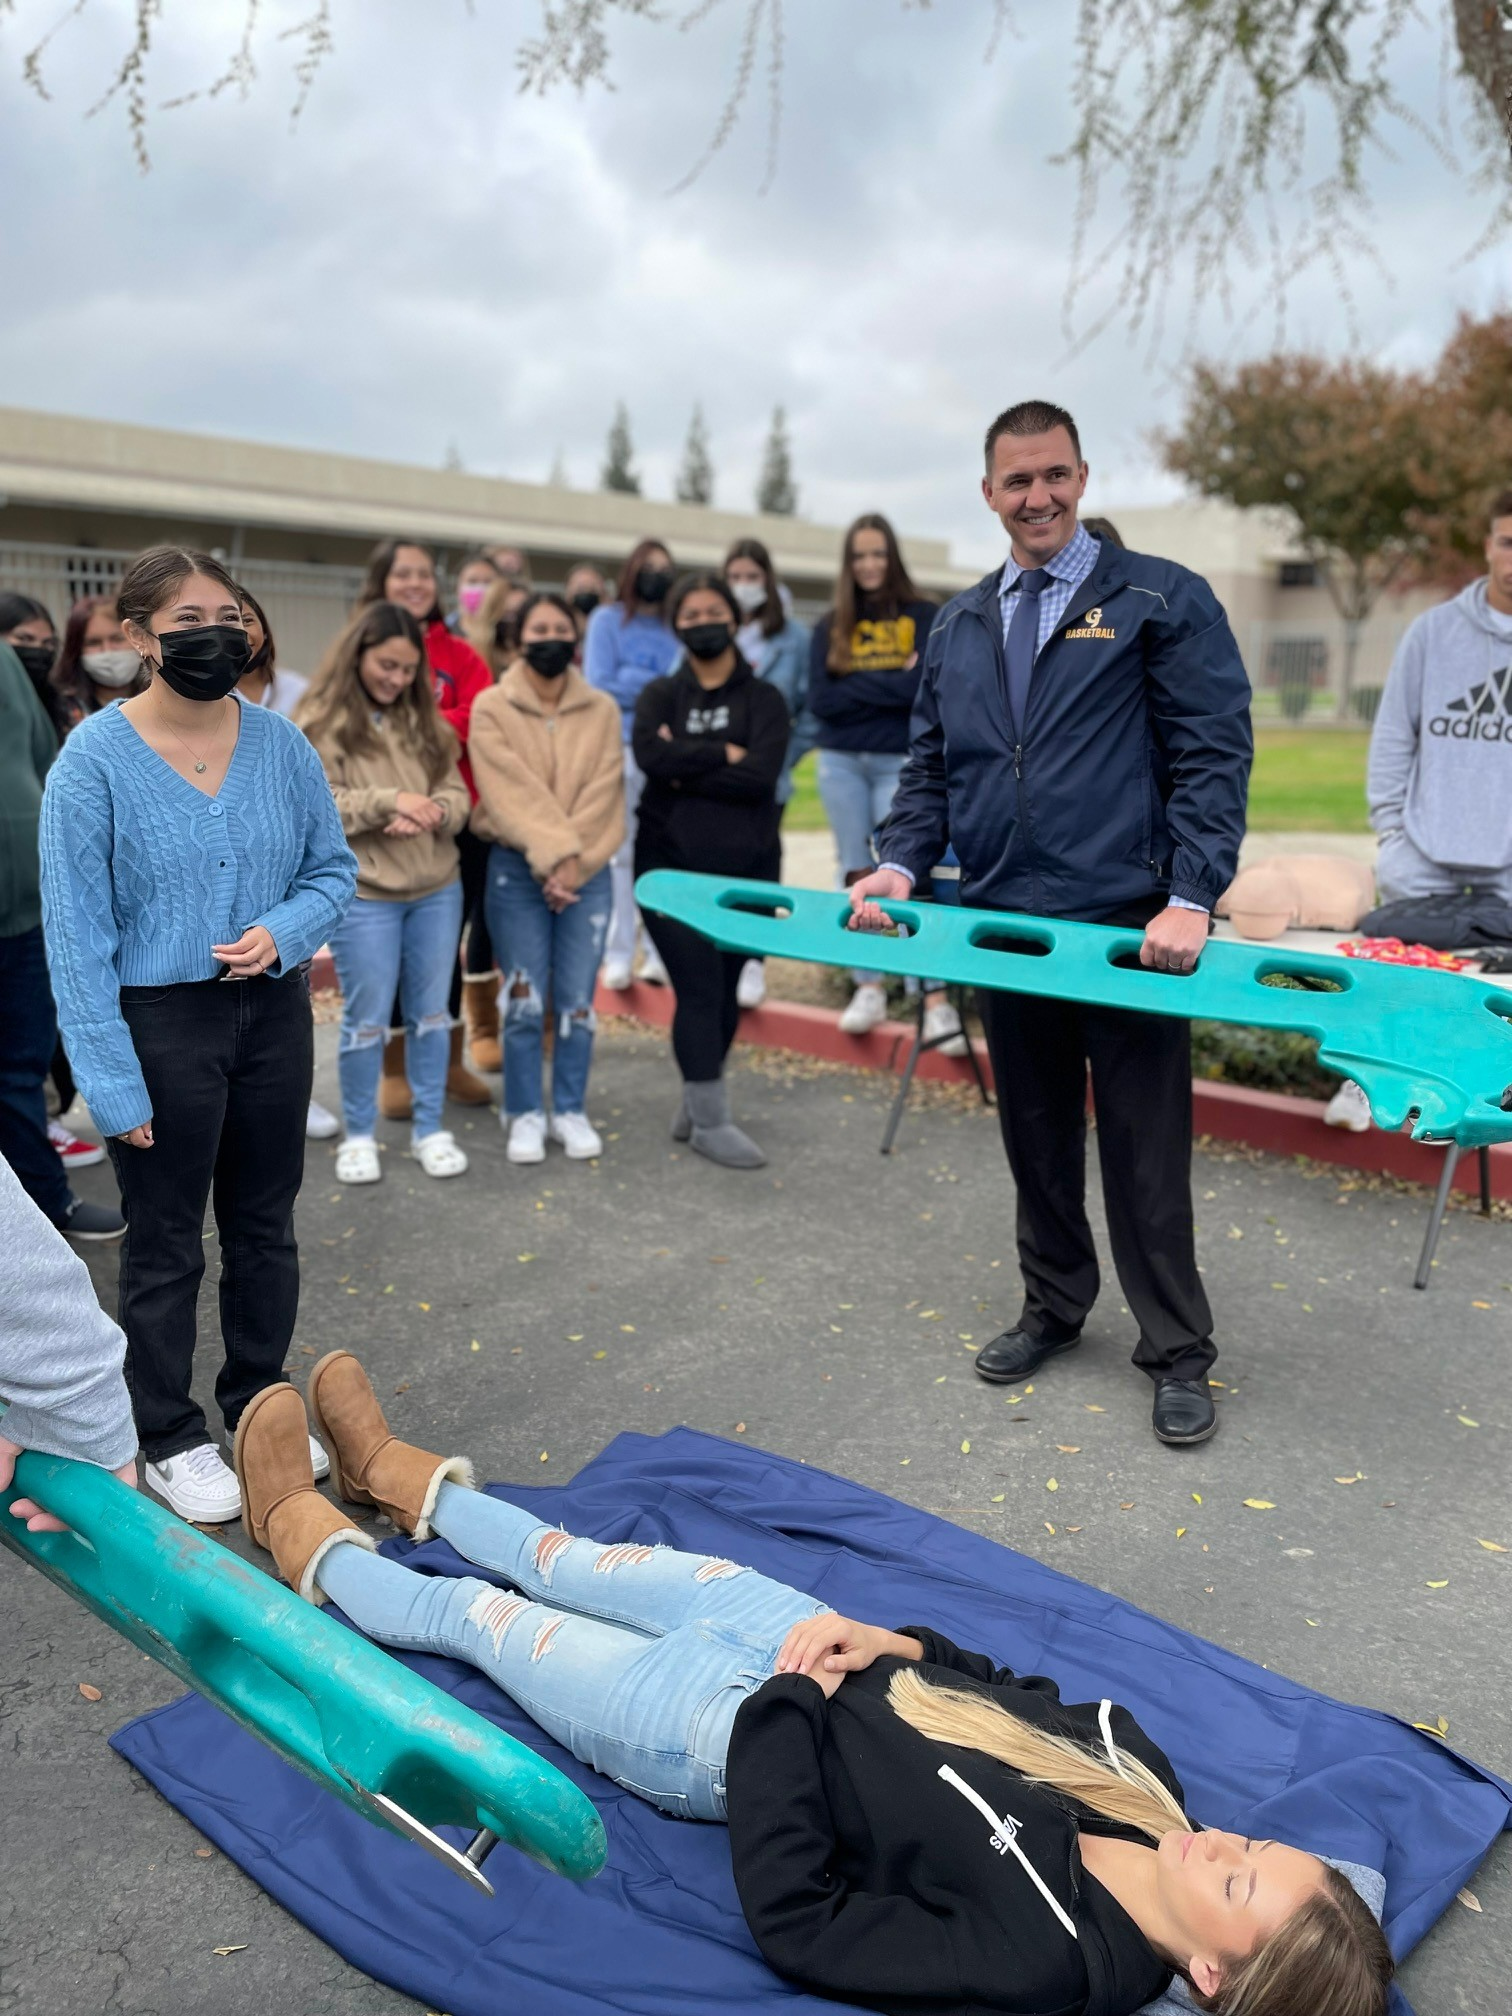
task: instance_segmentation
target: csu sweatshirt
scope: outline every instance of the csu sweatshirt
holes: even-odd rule
[[[806,1675],[775,1675],[744,1702],[735,1719],[727,1760],[728,1821],[736,1886],[750,1930],[771,1967],[805,1988],[893,2016],[1128,2016],[1168,1988],[1171,1973],[1112,1894],[1081,1865],[1080,1832],[1143,1839],[1037,1785],[980,1751],[934,1743],[899,1718],[886,1699],[889,1680],[906,1662],[886,1656],[846,1679],[830,1701]],[[1063,1705],[1053,1680],[1017,1676],[925,1629],[906,1627],[923,1648],[922,1678],[991,1697],[1027,1722],[1102,1750],[1110,1743],[1146,1764],[1182,1800],[1170,1763],[1125,1711],[1110,1704]]]
[[[1500,616],[1487,602],[1487,582],[1481,578],[1449,601],[1418,615],[1403,635],[1389,672],[1372,733],[1367,779],[1370,823],[1380,836],[1402,829],[1420,853],[1441,866],[1498,871],[1512,864],[1512,618]]]

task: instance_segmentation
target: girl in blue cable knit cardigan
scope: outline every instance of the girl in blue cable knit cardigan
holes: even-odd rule
[[[270,710],[241,704],[233,690],[249,656],[238,587],[210,556],[161,546],[139,556],[120,585],[119,607],[128,638],[153,676],[147,691],[82,723],[47,778],[40,830],[44,924],[53,989],[75,1074],[116,1167],[128,1223],[120,1270],[120,1317],[147,1483],[184,1517],[216,1523],[237,1517],[240,1496],[190,1392],[206,1204],[212,1201],[221,1251],[220,1310],[225,1357],[215,1394],[229,1434],[253,1393],[281,1379],[297,1313],[299,1276],[292,1207],[300,1184],[312,1064],[312,1020],[304,965],[340,921],[354,893],[356,869],[319,759],[296,727]]]

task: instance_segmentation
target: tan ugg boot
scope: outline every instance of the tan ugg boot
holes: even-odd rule
[[[465,1065],[463,1054],[464,1029],[459,1022],[451,1030],[450,1062],[446,1082],[445,1097],[454,1103],[473,1106],[489,1106],[492,1102],[492,1093],[488,1085]]]
[[[497,972],[484,975],[464,975],[462,1006],[468,1052],[475,1070],[485,1072],[500,1072],[503,1060],[498,999],[500,976]]]
[[[372,1551],[375,1543],[317,1491],[314,1483],[305,1406],[296,1389],[285,1382],[261,1390],[247,1405],[238,1424],[234,1445],[234,1462],[242,1499],[242,1522],[253,1543],[272,1552],[280,1575],[298,1594],[319,1606],[327,1600],[314,1579],[320,1560],[337,1544],[356,1543]]]
[[[431,1537],[430,1521],[441,1486],[449,1480],[472,1488],[475,1478],[471,1462],[463,1457],[445,1458],[401,1442],[392,1435],[363,1367],[351,1353],[340,1349],[321,1358],[309,1374],[309,1405],[331,1459],[334,1488],[349,1502],[378,1506],[398,1527],[422,1541]]]
[[[409,1121],[413,1116],[412,1095],[406,1072],[406,1045],[404,1032],[399,1031],[389,1035],[384,1048],[378,1098],[379,1112],[383,1118],[395,1121]]]

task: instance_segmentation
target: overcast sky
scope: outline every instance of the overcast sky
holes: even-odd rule
[[[616,32],[614,90],[524,100],[514,92],[514,49],[539,16],[537,0],[441,0],[400,7],[335,0],[336,47],[293,134],[291,52],[264,33],[255,92],[152,115],[153,173],[137,174],[119,108],[83,118],[129,28],[126,0],[95,0],[48,54],[54,102],[43,105],[19,82],[20,52],[63,11],[57,0],[21,0],[0,28],[0,190],[5,191],[5,314],[0,319],[0,402],[439,465],[454,440],[468,469],[543,480],[559,450],[575,485],[595,485],[615,399],[627,402],[648,495],[668,496],[693,400],[706,407],[721,504],[748,506],[771,407],[788,407],[804,515],[832,522],[881,507],[907,531],[950,537],[962,562],[995,560],[1001,543],[975,491],[982,425],[1001,404],[1031,394],[1061,399],[1079,416],[1100,506],[1169,497],[1147,436],[1179,408],[1179,333],[1157,358],[1119,325],[1068,359],[1061,319],[1075,184],[1053,158],[1070,136],[1073,0],[1015,0],[1019,31],[984,68],[992,0],[940,0],[925,13],[891,0],[789,0],[781,162],[764,196],[764,107],[753,101],[735,138],[688,191],[668,193],[703,151],[728,86],[743,4],[728,0],[693,32],[631,23]],[[1431,358],[1461,305],[1484,311],[1507,298],[1505,248],[1461,264],[1487,213],[1422,144],[1407,140],[1373,170],[1384,275],[1351,269],[1363,347],[1404,364]],[[241,0],[168,0],[155,100],[213,77],[240,26]],[[1349,335],[1333,278],[1315,273],[1290,298],[1289,340],[1340,351]],[[1262,284],[1230,323],[1206,306],[1203,347],[1231,358],[1268,345],[1274,324]],[[1397,67],[1404,90],[1432,116],[1440,83],[1439,36],[1411,29]],[[274,30],[309,13],[309,0],[267,0]],[[1186,274],[1170,307],[1179,332],[1200,279]]]

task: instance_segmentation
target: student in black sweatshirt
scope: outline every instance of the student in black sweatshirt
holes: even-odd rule
[[[331,1598],[371,1638],[472,1663],[582,1761],[669,1814],[727,1824],[739,1901],[756,1944],[775,1970],[803,1988],[894,2016],[1131,2016],[1183,1974],[1204,2008],[1230,2016],[1383,2016],[1393,1962],[1381,1930],[1344,1875],[1296,1846],[1191,1826],[1173,1766],[1126,1711],[1109,1701],[1063,1704],[1053,1679],[1020,1676],[920,1625],[893,1632],[828,1613],[812,1598],[734,1562],[657,1547],[573,1538],[526,1509],[467,1487],[471,1465],[397,1442],[352,1354],[332,1353],[310,1373],[310,1402],[346,1492],[388,1510],[401,1531],[438,1536],[497,1580],[427,1575],[372,1554],[366,1536],[314,1488],[304,1407],[292,1387],[270,1388],[243,1417],[236,1452],[251,1534],[272,1550],[283,1577],[316,1602]]]
[[[734,645],[742,615],[724,578],[712,572],[684,575],[670,593],[666,615],[684,653],[672,672],[647,684],[636,703],[632,737],[633,757],[645,775],[634,852],[636,876],[661,867],[773,882],[780,879],[779,786],[791,721],[781,692],[758,678]],[[669,918],[647,915],[646,926],[667,968],[676,998],[671,1044],[684,1081],[684,1098],[672,1132],[710,1159],[730,1168],[760,1168],[767,1158],[732,1120],[722,1070],[739,1021],[737,988],[745,956],[720,950],[699,933]]]

